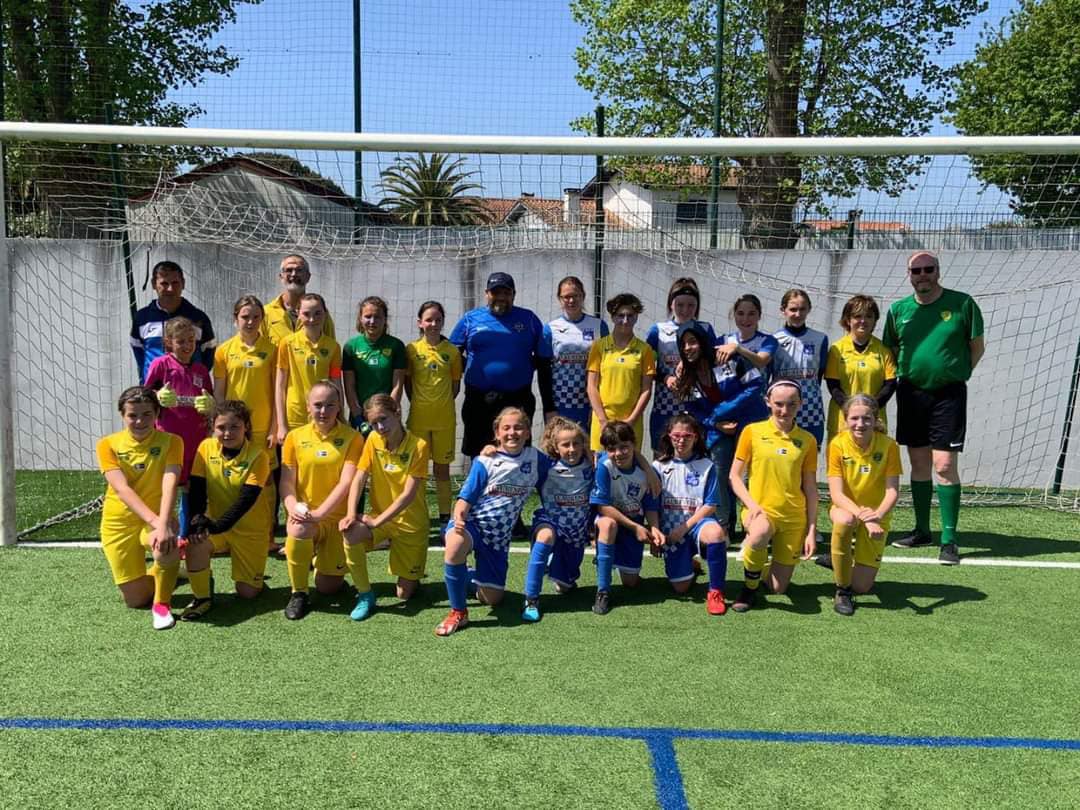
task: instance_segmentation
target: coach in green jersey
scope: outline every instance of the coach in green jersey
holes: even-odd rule
[[[967,381],[984,353],[983,321],[980,309],[970,295],[941,287],[939,258],[930,252],[918,251],[910,256],[906,269],[915,294],[894,303],[888,311],[882,341],[896,354],[898,373],[897,398],[897,443],[907,446],[911,469],[911,490],[916,520],[915,532],[892,543],[904,549],[931,544],[930,515],[933,487],[930,476],[935,473],[942,526],[939,561],[953,566],[959,562],[956,538],[961,492],[957,454],[963,450],[966,430]]]

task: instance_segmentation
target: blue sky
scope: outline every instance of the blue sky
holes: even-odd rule
[[[565,0],[362,0],[363,116],[366,131],[518,135],[569,135],[571,119],[591,113],[597,102],[575,83],[574,50],[582,37]],[[175,92],[176,99],[198,101],[207,113],[191,123],[196,126],[346,131],[353,129],[352,76],[352,0],[265,0],[258,6],[240,6],[237,20],[218,39],[242,59],[240,67],[227,77],[210,77],[200,87]],[[489,195],[515,196],[523,190],[554,198],[564,186],[582,185],[593,173],[593,159],[508,157],[472,160]],[[967,207],[1001,206],[1000,197],[977,199],[974,182],[960,177],[967,173],[952,160],[936,162],[933,177],[937,193],[925,188],[906,194],[900,204],[956,205],[958,195]],[[947,62],[962,61],[973,53],[982,25],[995,23],[1016,5],[1012,0],[991,0],[991,8],[957,36],[957,43],[942,59]],[[303,153],[300,157],[351,192],[354,174],[351,154]],[[369,155],[364,162],[365,198],[379,199],[373,182],[388,155]],[[952,130],[938,122],[934,134],[949,134]],[[873,207],[868,197],[858,204]]]

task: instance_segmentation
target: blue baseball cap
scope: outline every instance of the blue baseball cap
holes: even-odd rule
[[[495,272],[490,274],[487,280],[485,290],[490,291],[499,288],[506,288],[512,291],[516,291],[514,279],[508,273],[502,272]]]

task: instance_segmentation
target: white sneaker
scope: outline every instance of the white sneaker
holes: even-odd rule
[[[172,628],[175,624],[175,619],[168,606],[163,603],[154,603],[151,610],[153,627],[156,630],[164,630]]]

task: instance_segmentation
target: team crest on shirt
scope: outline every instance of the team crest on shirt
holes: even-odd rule
[[[803,345],[803,354],[810,355],[814,354],[815,348],[813,345]]]
[[[527,461],[522,463],[520,467],[520,471],[524,474],[531,474],[531,465],[532,467],[531,461]]]
[[[698,473],[692,470],[688,470],[685,479],[686,484],[691,487],[696,486],[700,483],[700,477]]]
[[[258,356],[260,360],[265,360],[268,356],[266,352],[257,352],[257,356]]]
[[[192,381],[194,385],[201,388],[204,384],[203,379],[200,374],[200,376],[193,376]]]
[[[409,459],[409,452],[405,451],[398,456],[403,464],[407,464]]]
[[[381,350],[382,354],[386,357],[390,357],[391,355],[391,348],[387,347],[386,347]]]
[[[803,441],[798,438],[792,438],[792,444],[797,448],[801,448],[803,445]]]
[[[340,448],[344,443],[344,439],[340,437],[333,439],[333,442],[334,446]]]
[[[320,355],[324,357],[327,357],[329,353],[329,349],[322,348],[318,350]]]
[[[445,362],[449,362],[449,355],[445,353],[439,353],[439,357]]]
[[[875,462],[881,462],[883,459],[883,453],[879,452],[875,452],[872,457]]]
[[[631,483],[627,485],[627,497],[635,499],[639,497],[640,493],[640,486],[635,483]]]
[[[590,328],[582,329],[582,334],[584,339],[590,340],[594,340],[594,330]]]
[[[161,448],[156,446],[149,449],[149,454],[155,457],[159,456],[161,452]]]
[[[521,322],[516,322],[513,327],[515,331],[519,332],[523,332],[525,329],[525,324]]]
[[[942,310],[940,314],[942,320],[947,322],[951,320],[952,314],[950,310]]]

